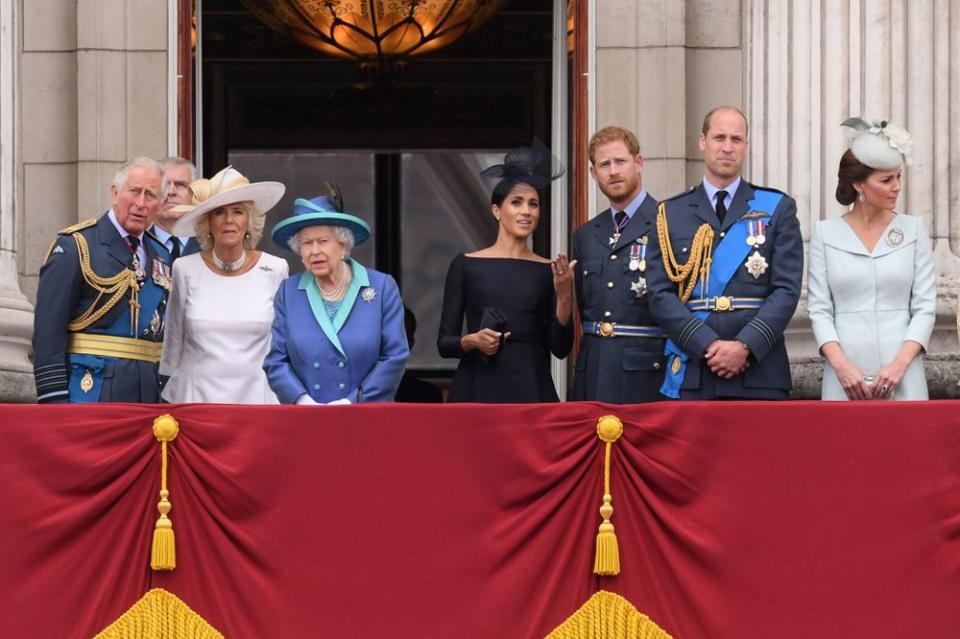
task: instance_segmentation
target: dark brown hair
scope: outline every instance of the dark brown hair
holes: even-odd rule
[[[844,205],[851,205],[857,198],[857,192],[853,184],[866,180],[876,170],[860,162],[849,149],[841,157],[838,170],[838,183],[835,195],[837,201]]]

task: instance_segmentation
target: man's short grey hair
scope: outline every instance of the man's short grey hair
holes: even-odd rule
[[[344,247],[345,254],[344,259],[349,258],[355,245],[355,236],[351,230],[343,226],[323,225],[316,226],[331,226],[339,243]],[[299,254],[300,238],[302,229],[288,239],[288,245],[291,250]]]
[[[148,157],[140,156],[128,160],[117,172],[114,177],[113,184],[117,189],[122,189],[128,177],[130,170],[136,168],[144,168],[156,172],[160,177],[162,181],[164,171],[160,163],[153,159]]]
[[[185,166],[189,168],[189,183],[196,179],[197,171],[196,166],[188,159],[178,156],[169,156],[160,160],[164,176],[161,191],[161,199],[165,199],[169,190],[169,186],[166,179],[166,171],[173,167]]]

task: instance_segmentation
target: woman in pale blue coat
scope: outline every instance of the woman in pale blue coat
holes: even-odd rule
[[[812,233],[808,266],[808,306],[815,338],[826,361],[821,396],[824,400],[869,399],[923,400],[929,398],[922,360],[934,327],[936,304],[936,283],[931,242],[922,219],[893,211],[900,192],[902,164],[909,159],[910,137],[906,131],[886,122],[872,123],[852,118],[843,123],[857,131],[840,163],[836,196],[839,203],[854,206],[845,216],[819,222]]]
[[[272,233],[275,244],[288,247],[300,255],[306,270],[283,281],[274,299],[275,317],[272,330],[272,346],[263,364],[271,387],[282,403],[313,404],[339,404],[392,401],[403,374],[409,352],[403,323],[403,306],[397,285],[389,275],[365,267],[350,257],[350,249],[368,239],[370,231],[365,221],[342,211],[342,199],[334,186],[330,195],[296,200],[294,214],[276,225]]]

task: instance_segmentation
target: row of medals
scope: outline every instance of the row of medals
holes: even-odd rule
[[[159,308],[156,308],[151,318],[148,328],[143,331],[144,336],[151,332],[154,336],[159,336],[162,326],[162,321]],[[146,276],[138,255],[134,254],[132,260],[132,265],[134,273],[140,286],[145,282]],[[171,284],[169,275],[165,275],[160,269],[154,268],[153,279],[155,283],[169,291]]]
[[[759,279],[767,270],[768,264],[758,248],[765,243],[766,239],[764,232],[764,224],[762,220],[748,221],[748,235],[746,239],[746,244],[754,249],[753,253],[748,257],[745,263],[746,270],[756,279]]]
[[[637,282],[630,282],[630,288],[636,297],[643,297],[647,292],[647,284],[645,279],[646,263],[645,256],[648,243],[648,236],[644,235],[636,240],[631,246],[628,267],[629,271],[634,272],[639,271]],[[619,240],[621,233],[615,230],[610,239],[610,245],[614,247]]]

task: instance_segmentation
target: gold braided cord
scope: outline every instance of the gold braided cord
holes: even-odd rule
[[[548,635],[545,639],[672,639],[670,635],[648,617],[637,610],[628,600],[617,594],[601,590],[593,595],[584,605]]]
[[[708,224],[703,224],[698,228],[692,241],[689,258],[686,263],[681,265],[676,258],[670,241],[666,210],[666,202],[659,202],[656,221],[658,238],[666,274],[669,279],[678,284],[678,294],[682,302],[686,303],[690,298],[698,280],[703,280],[703,290],[706,291],[709,285],[709,274],[712,263],[712,254],[714,238],[714,229]]]
[[[109,278],[100,276],[93,271],[90,261],[89,248],[85,239],[80,233],[73,233],[73,237],[77,245],[81,270],[84,279],[89,286],[98,291],[97,297],[87,310],[68,324],[68,331],[82,331],[97,322],[113,308],[126,293],[130,291],[131,319],[132,329],[134,333],[138,322],[137,312],[139,308],[138,296],[139,284],[135,273],[129,269],[123,269],[115,275]],[[112,295],[101,307],[97,308],[98,303],[104,295]]]
[[[169,592],[159,588],[155,588],[150,590],[137,602],[120,617],[97,635],[95,639],[223,639],[223,635],[179,598]]]

